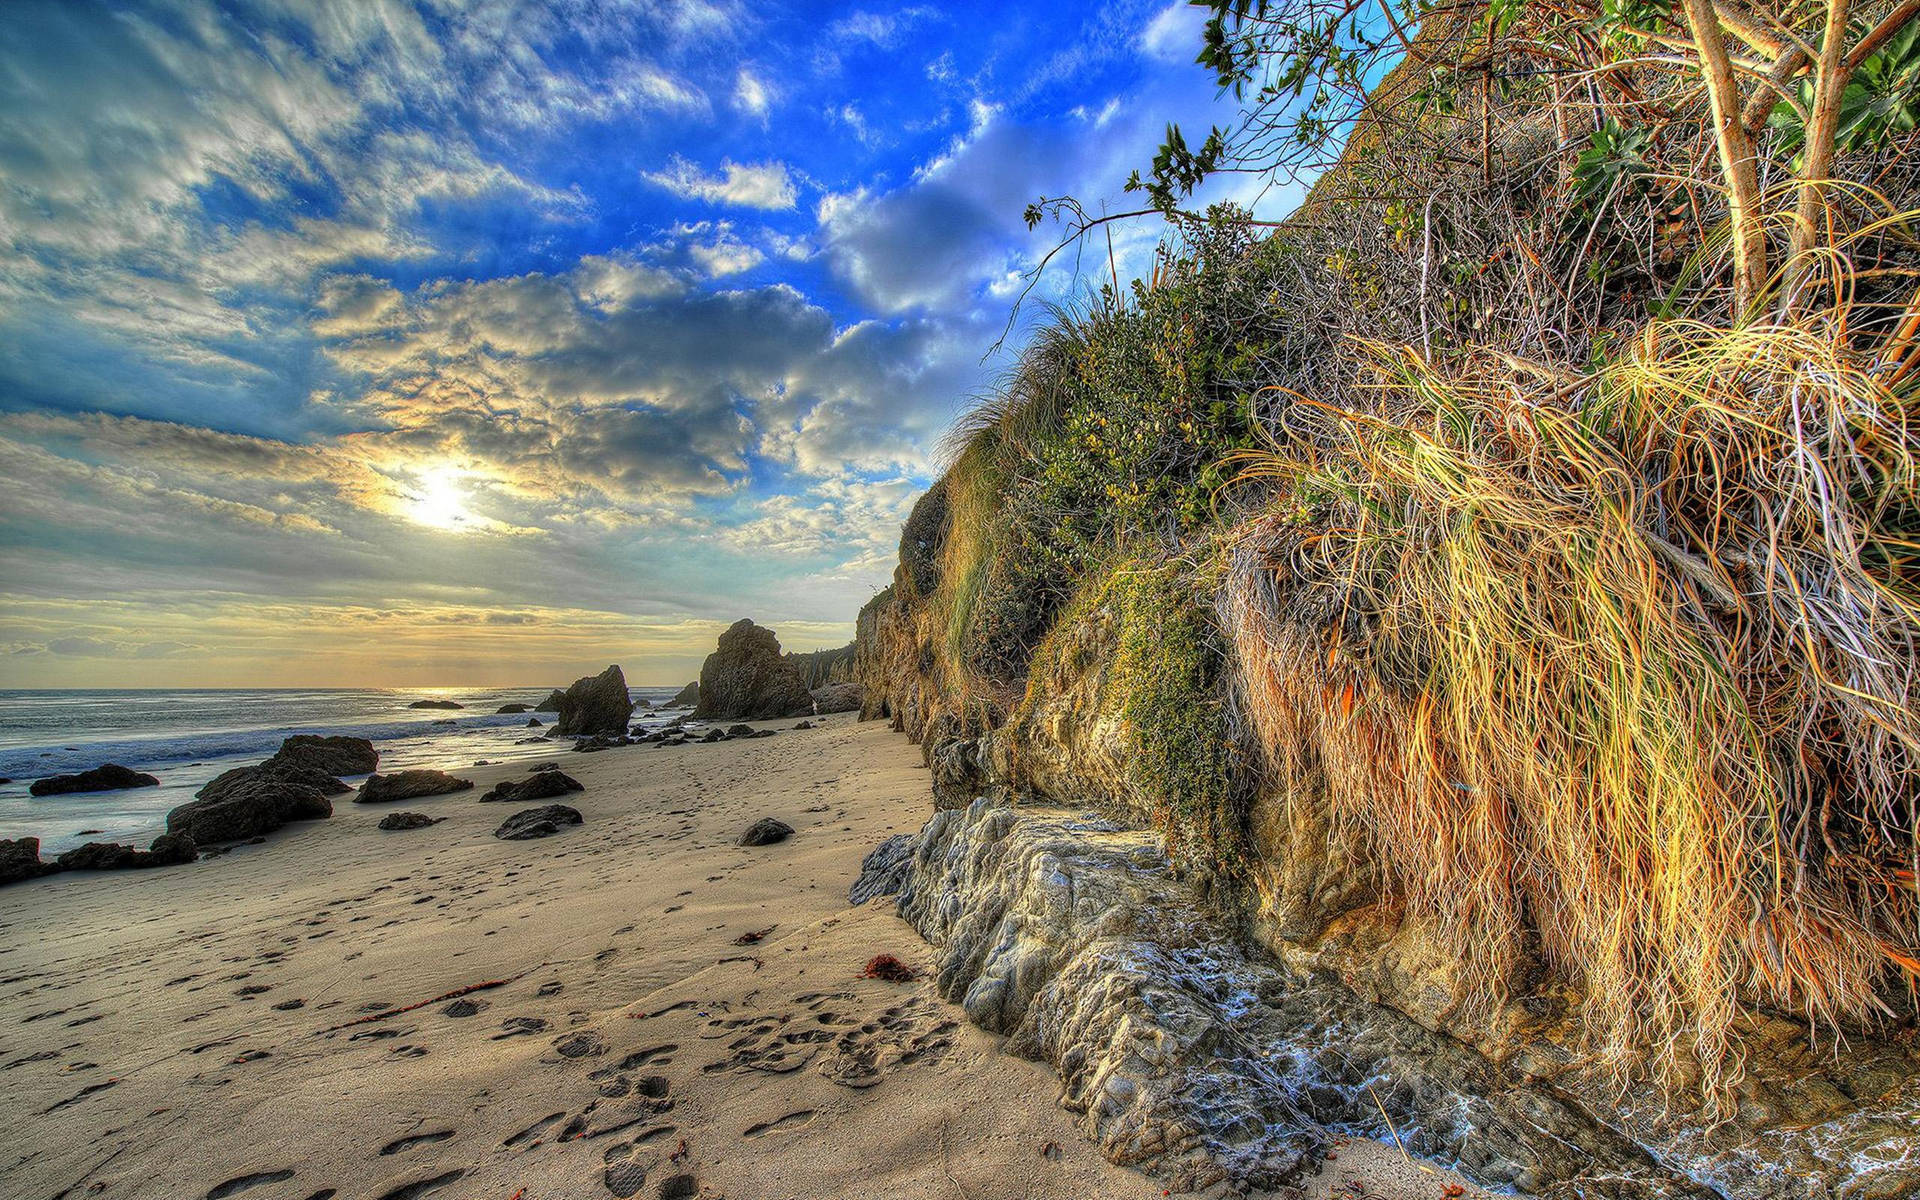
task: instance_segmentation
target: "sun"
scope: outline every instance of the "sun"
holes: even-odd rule
[[[408,502],[406,514],[415,523],[438,529],[457,532],[477,528],[478,518],[466,506],[468,492],[460,472],[451,468],[438,468],[422,474]]]

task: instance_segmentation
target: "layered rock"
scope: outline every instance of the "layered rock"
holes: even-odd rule
[[[859,711],[862,706],[863,689],[860,684],[848,681],[830,684],[815,688],[810,693],[813,700],[815,714],[822,715]]]
[[[35,781],[29,788],[30,795],[41,796],[129,789],[158,786],[160,781],[154,775],[138,772],[119,764],[108,763],[80,773],[48,777]]]
[[[571,792],[584,791],[584,786],[571,777],[558,770],[540,770],[521,780],[505,780],[497,784],[480,798],[482,803],[499,802],[524,803],[561,796]]]
[[[124,844],[91,842],[62,854],[56,860],[58,869],[66,871],[90,870],[144,869],[194,862],[197,857],[197,847],[192,836],[182,833],[168,833],[158,836],[145,851]]]
[[[1113,1161],[1146,1169],[1182,1192],[1220,1184],[1274,1188],[1296,1184],[1324,1160],[1330,1134],[1389,1138],[1492,1186],[1561,1197],[1751,1197],[1906,1196],[1920,1189],[1920,1161],[1910,1151],[1920,1083],[1910,1057],[1883,1047],[1857,1057],[1810,1088],[1807,1047],[1771,1046],[1782,1056],[1759,1073],[1798,1073],[1802,1084],[1749,1091],[1733,1121],[1720,1125],[1668,1109],[1647,1089],[1621,1090],[1549,1040],[1499,1060],[1358,994],[1331,972],[1297,972],[1238,941],[1216,907],[1168,862],[1156,836],[1095,815],[1048,807],[1013,807],[985,798],[967,808],[938,812],[919,835],[904,870],[897,842],[871,854],[855,894],[883,893],[898,883],[900,912],[938,950],[937,988],[984,1028],[1009,1035],[1009,1049],[1053,1064],[1061,1074],[1063,1104]]]
[[[277,755],[261,764],[226,771],[197,791],[195,799],[168,812],[167,831],[189,835],[200,846],[261,836],[291,821],[322,819],[332,816],[331,796],[352,790],[326,772]]]
[[[743,618],[720,635],[716,650],[704,661],[699,682],[699,701],[694,716],[709,720],[747,720],[809,715],[813,712],[812,698],[799,671],[783,656],[776,633]]]
[[[666,707],[693,707],[699,704],[699,682],[696,680],[689,683],[673,696]]]
[[[566,735],[625,734],[633,709],[623,673],[617,665],[611,665],[598,676],[580,678],[557,697],[556,710],[559,714],[555,732]]]
[[[494,832],[495,837],[504,840],[526,840],[555,835],[565,826],[583,824],[583,818],[577,810],[565,805],[548,805],[518,812],[507,818]]]
[[[346,776],[367,774],[377,769],[379,754],[368,739],[348,736],[294,735],[285,739],[274,758],[280,761],[312,769],[331,776]]]

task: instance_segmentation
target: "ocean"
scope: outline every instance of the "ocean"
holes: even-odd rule
[[[569,749],[565,741],[516,746],[514,741],[542,731],[526,728],[533,715],[550,731],[554,714],[498,714],[496,709],[510,703],[539,704],[552,686],[494,688],[358,689],[0,690],[0,776],[12,780],[0,786],[0,838],[40,836],[45,857],[95,839],[144,845],[164,830],[165,815],[221,771],[267,759],[287,736],[302,733],[357,736],[370,739],[381,753],[381,770],[428,766],[450,771],[477,763],[546,756]],[[108,761],[157,776],[161,787],[33,798],[27,789],[35,779],[89,769]],[[671,698],[675,687],[630,688],[637,716]],[[412,709],[408,705],[423,699],[455,701],[461,710]]]

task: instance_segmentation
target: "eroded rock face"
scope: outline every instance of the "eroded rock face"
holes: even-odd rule
[[[862,705],[863,688],[857,682],[839,682],[816,688],[810,693],[814,703],[814,711],[819,715],[827,715],[845,712],[859,711]]]
[[[625,735],[633,709],[623,673],[617,665],[611,665],[598,676],[580,678],[558,696],[556,732],[565,735]]]
[[[379,754],[368,739],[349,736],[297,735],[285,739],[274,758],[332,776],[363,775],[377,769]]]
[[[694,716],[710,720],[750,720],[809,715],[813,712],[813,700],[798,669],[784,659],[775,633],[743,618],[720,635],[717,649],[704,661],[699,682],[699,701]]]
[[[354,803],[375,803],[395,801],[449,793],[469,789],[474,786],[471,780],[453,776],[441,771],[426,769],[410,769],[383,775],[379,774],[371,775],[364,781],[354,799]]]
[[[29,788],[31,796],[40,796],[116,790],[158,786],[160,781],[153,775],[134,771],[118,764],[108,763],[77,774],[53,776],[35,781]]]
[[[699,682],[696,680],[691,682],[674,695],[665,707],[692,707],[697,706],[699,699]]]
[[[1499,1063],[1391,1008],[1364,1000],[1332,975],[1296,973],[1233,939],[1228,923],[1174,875],[1152,833],[1125,829],[1105,818],[1056,808],[1005,807],[985,798],[971,807],[938,812],[921,832],[901,881],[901,914],[938,949],[938,988],[985,1028],[1010,1035],[1009,1049],[1052,1063],[1062,1074],[1062,1103],[1115,1162],[1140,1167],[1187,1191],[1227,1181],[1268,1188],[1293,1184],[1323,1159],[1328,1132],[1389,1137],[1383,1114],[1410,1151],[1458,1167],[1485,1184],[1558,1197],[1752,1197],[1776,1200],[1920,1194],[1920,1159],[1913,1142],[1920,1083],[1904,1055],[1880,1056],[1856,1070],[1851,1096],[1837,1085],[1743,1109],[1735,1122],[1716,1128],[1574,1072],[1537,1077],[1526,1054]],[[856,889],[884,890],[902,851],[893,843],[870,856]]]
[[[36,837],[24,837],[16,839],[0,839],[0,886],[39,877],[57,870],[57,866],[43,862],[39,856],[40,840]]]

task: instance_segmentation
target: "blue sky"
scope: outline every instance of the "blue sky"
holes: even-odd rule
[[[939,467],[941,432],[1009,363],[989,354],[1025,272],[1058,234],[1024,229],[1023,206],[1044,193],[1130,209],[1120,183],[1149,159],[1169,120],[1200,130],[1233,114],[1194,57],[1201,17],[1177,4],[889,6],[310,0],[94,4],[11,0],[0,11],[0,381],[0,686],[483,683],[558,680],[618,660],[637,682],[688,679],[720,627],[743,614],[773,625],[797,649],[845,642],[857,607],[889,579],[900,519]],[[1158,230],[1141,223],[1117,235],[1123,267],[1144,262]],[[1087,285],[1066,268],[1042,282],[1056,298]]]

